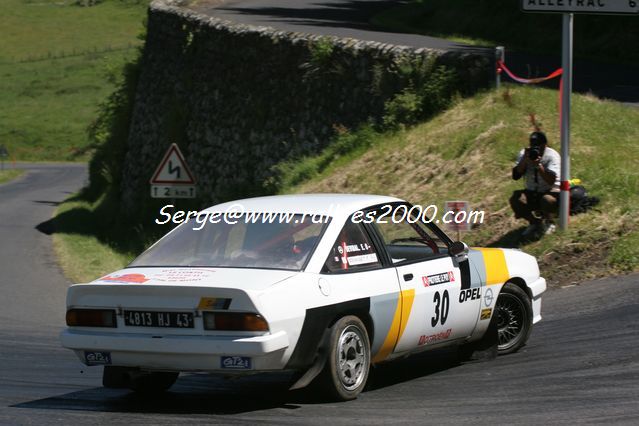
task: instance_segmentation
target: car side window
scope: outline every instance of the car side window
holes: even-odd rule
[[[415,221],[404,218],[403,220],[397,220],[389,218],[389,220],[373,222],[373,226],[377,229],[391,258],[393,264],[424,260],[435,257],[447,252],[447,248],[445,243]]]
[[[354,272],[377,267],[381,267],[381,261],[375,248],[370,238],[361,224],[353,223],[349,218],[332,247],[323,269],[328,272]]]

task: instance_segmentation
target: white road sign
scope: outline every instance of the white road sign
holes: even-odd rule
[[[546,12],[569,13],[617,14],[639,14],[639,0],[522,0],[522,10],[528,12]]]
[[[445,211],[444,216],[449,220],[455,219],[444,224],[447,230],[460,232],[461,231],[471,231],[471,225],[468,221],[469,205],[469,201],[445,201]]]
[[[153,175],[150,181],[152,198],[194,198],[196,194],[195,187],[195,180],[182,154],[177,145],[172,143]]]
[[[196,192],[195,185],[151,185],[151,198],[193,198],[196,196]]]

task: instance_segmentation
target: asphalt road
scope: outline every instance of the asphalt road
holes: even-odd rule
[[[86,177],[83,166],[28,166],[30,173],[18,181],[0,186],[0,385],[0,424],[182,424],[390,424],[518,424],[597,423],[636,424],[639,414],[639,275],[587,282],[577,286],[548,291],[543,304],[543,321],[536,326],[528,345],[519,353],[484,362],[458,364],[450,352],[438,352],[411,358],[377,368],[372,372],[370,389],[354,401],[345,403],[326,403],[310,390],[286,392],[287,377],[262,375],[238,380],[226,380],[204,375],[182,375],[170,392],[161,397],[143,399],[123,390],[108,390],[100,387],[101,367],[85,368],[70,351],[60,348],[57,335],[63,324],[65,291],[67,284],[52,258],[50,237],[34,228],[49,219],[56,204],[80,187]]]
[[[396,33],[375,27],[369,23],[371,17],[384,10],[397,5],[398,0],[201,0],[192,8],[203,13],[234,22],[259,26],[269,26],[282,30],[353,38],[416,47],[425,47],[439,49],[472,51],[494,56],[494,46],[483,48],[469,46],[437,38],[405,33]],[[573,90],[582,93],[593,93],[597,96],[639,106],[639,67],[635,66],[606,64],[592,61],[576,60],[574,64]],[[511,51],[506,45],[506,63],[513,72],[522,77],[529,78],[544,76],[561,67],[560,46],[557,47],[557,55],[535,55]],[[558,87],[558,80],[545,84],[550,87]],[[575,26],[580,22],[577,16]]]
[[[407,46],[428,47],[438,49],[467,49],[468,46],[438,38],[409,34],[395,33],[387,31],[380,31],[369,24],[370,17],[384,10],[397,5],[398,1],[382,0],[228,0],[219,5],[219,0],[215,0],[211,3],[199,2],[192,8],[220,18],[239,23],[260,26],[268,26],[283,30],[360,39]]]
[[[58,325],[64,320],[64,315],[60,313],[58,306],[65,301],[64,293],[67,283],[57,266],[53,251],[50,237],[39,231],[35,227],[51,218],[57,205],[82,187],[86,179],[86,166],[82,164],[40,164],[18,163],[16,167],[28,169],[27,173],[11,183],[0,185],[0,293],[3,299],[0,320],[4,324],[14,323],[23,325],[52,323]],[[27,311],[36,302],[39,309]]]

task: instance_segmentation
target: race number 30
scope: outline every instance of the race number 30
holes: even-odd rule
[[[431,319],[431,324],[433,328],[439,323],[442,325],[444,325],[447,319],[449,310],[449,295],[447,290],[443,291],[443,295],[439,292],[435,292],[433,301],[435,305],[435,315]]]

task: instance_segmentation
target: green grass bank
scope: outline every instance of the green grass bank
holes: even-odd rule
[[[639,111],[590,96],[575,95],[573,107],[572,151],[572,175],[582,180],[590,194],[601,198],[601,205],[587,213],[571,217],[570,229],[527,244],[521,243],[520,234],[526,223],[514,219],[507,203],[511,192],[522,187],[522,182],[510,180],[510,172],[518,152],[527,142],[527,137],[532,128],[529,117],[532,113],[549,137],[551,147],[559,146],[557,92],[549,89],[507,86],[501,91],[488,91],[467,99],[459,99],[443,113],[418,125],[393,131],[379,132],[367,126],[355,131],[344,129],[335,142],[318,155],[281,165],[280,193],[340,192],[351,193],[376,193],[396,196],[424,205],[435,204],[442,208],[444,201],[452,199],[468,200],[474,210],[485,210],[485,222],[461,237],[469,244],[483,246],[518,247],[537,257],[543,274],[555,285],[566,284],[589,278],[639,270],[639,218],[636,214],[639,204],[639,174],[634,164],[639,155]],[[59,229],[67,230],[55,235],[57,248],[67,272],[75,281],[87,281],[123,265],[154,238],[165,230],[150,222],[127,229],[122,224],[110,226],[101,220],[110,214],[101,201],[93,202],[76,198],[60,207],[57,218]]]
[[[60,265],[68,279],[75,283],[91,281],[107,273],[118,269],[130,262],[137,255],[122,244],[132,236],[136,238],[135,231],[120,229],[113,227],[107,231],[100,220],[100,213],[95,211],[100,202],[91,203],[74,196],[60,205],[56,211],[54,220],[56,232],[53,236],[53,245]]]
[[[461,237],[470,244],[481,246],[518,247],[537,257],[544,275],[554,283],[564,284],[589,278],[639,270],[639,218],[636,214],[639,207],[639,174],[634,163],[639,156],[639,111],[614,102],[604,101],[591,96],[575,95],[573,105],[571,163],[572,177],[579,177],[590,194],[601,198],[601,204],[589,212],[571,217],[569,230],[524,245],[519,237],[526,223],[514,219],[507,201],[512,191],[523,187],[522,181],[513,181],[510,176],[518,151],[527,144],[527,137],[532,129],[529,114],[533,114],[549,137],[550,146],[559,150],[559,126],[557,92],[550,89],[510,86],[500,92],[492,91],[459,102],[447,111],[433,119],[409,129],[378,137],[368,150],[344,161],[337,157],[324,168],[313,168],[317,158],[308,158],[285,169],[285,181],[294,182],[302,169],[307,182],[285,188],[284,192],[333,192],[378,193],[401,197],[423,205],[437,204],[442,209],[444,201],[454,199],[468,200],[474,210],[485,210],[486,216],[484,223]]]

